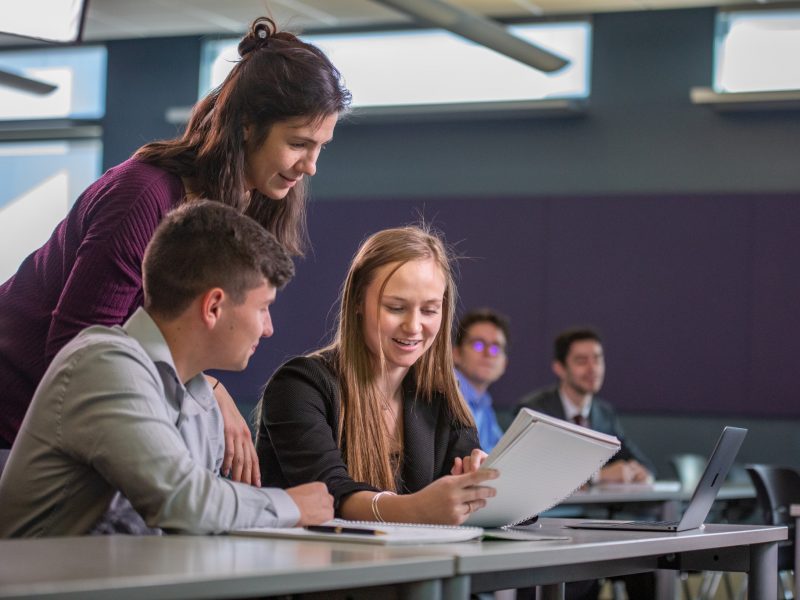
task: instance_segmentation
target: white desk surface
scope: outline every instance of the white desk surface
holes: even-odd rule
[[[229,536],[96,536],[0,541],[0,598],[115,598],[214,598],[247,597],[353,588],[375,585],[392,585],[451,577],[454,572],[454,559],[448,554],[433,556],[426,553],[426,548],[392,548],[362,544],[283,540]]]
[[[652,555],[659,555],[774,542],[787,539],[787,529],[783,527],[748,525],[728,525],[706,524],[705,528],[675,533],[662,532],[593,530],[565,528],[568,523],[578,523],[582,519],[553,519],[545,518],[530,528],[544,535],[570,536],[570,540],[541,542],[499,541],[485,541],[480,544],[450,544],[442,546],[454,552],[458,559],[456,570],[460,573],[472,573],[586,563]]]
[[[544,542],[488,541],[475,545],[459,545],[449,548],[455,555],[458,586],[450,586],[463,592],[450,597],[465,600],[470,596],[462,590],[485,591],[517,587],[543,586],[539,597],[563,599],[563,586],[558,582],[573,581],[656,570],[665,582],[674,582],[676,570],[748,571],[751,583],[747,598],[762,600],[777,593],[777,542],[787,538],[786,527],[738,525],[706,525],[704,529],[675,533],[567,529],[565,525],[580,520],[544,518],[535,530],[543,534],[570,536],[569,540]],[[658,599],[675,598],[675,586],[658,584],[656,592]]]
[[[569,519],[543,519],[538,532],[570,537],[566,540],[541,542],[491,541],[399,547],[386,547],[363,544],[250,538],[230,536],[168,536],[160,537],[104,536],[0,541],[0,598],[92,599],[221,598],[262,596],[387,585],[411,585],[418,597],[469,598],[470,582],[500,590],[513,582],[512,576],[536,577],[538,585],[593,576],[607,568],[656,569],[656,557],[706,551],[722,557],[718,569],[741,566],[742,548],[773,543],[787,538],[786,527],[709,525],[703,530],[669,533],[564,529]],[[738,553],[729,560],[725,548],[732,548]],[[489,576],[489,583],[473,579]]]

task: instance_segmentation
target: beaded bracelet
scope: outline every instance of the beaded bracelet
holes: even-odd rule
[[[380,513],[378,509],[378,500],[381,496],[386,495],[390,495],[395,496],[396,494],[390,491],[382,491],[372,496],[371,504],[373,515],[376,521],[381,522],[385,522]]]

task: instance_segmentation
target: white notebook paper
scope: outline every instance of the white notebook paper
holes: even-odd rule
[[[487,500],[487,505],[467,518],[466,525],[484,527],[500,527],[522,522],[552,507],[570,495],[593,476],[620,448],[620,442],[616,437],[601,433],[525,408],[518,415],[481,467],[499,470],[499,478],[485,483],[497,490],[496,496]]]
[[[309,530],[303,527],[283,528],[252,528],[233,531],[233,535],[333,541],[342,541],[386,545],[421,544],[459,542],[480,538],[484,532],[482,528],[476,527],[387,523],[335,519],[326,523],[325,526],[344,528],[343,532],[326,532]],[[366,533],[347,532],[358,528]]]

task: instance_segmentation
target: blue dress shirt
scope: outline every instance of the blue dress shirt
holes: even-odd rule
[[[488,391],[481,394],[474,388],[460,371],[456,368],[455,372],[462,393],[474,417],[478,431],[481,448],[487,453],[491,451],[502,436],[503,432],[498,423],[492,405],[492,399]]]

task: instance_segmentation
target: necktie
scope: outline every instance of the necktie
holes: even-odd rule
[[[588,419],[581,414],[576,414],[578,415],[574,415],[572,419],[574,423],[583,427],[589,427]]]

